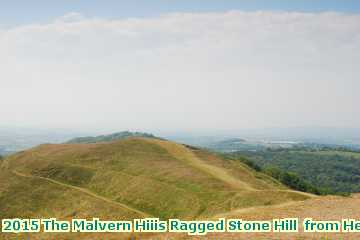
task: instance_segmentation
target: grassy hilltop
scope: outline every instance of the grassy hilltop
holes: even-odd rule
[[[107,143],[85,144],[47,144],[10,156],[1,162],[0,173],[0,218],[58,217],[63,219],[99,217],[105,219],[131,219],[139,217],[152,216],[164,219],[171,218],[194,219],[207,217],[241,208],[270,205],[307,199],[312,195],[290,190],[268,176],[254,171],[238,161],[224,160],[208,152],[168,141],[152,138],[128,138],[123,140]]]
[[[144,138],[132,138],[111,143],[42,145],[36,148],[10,156],[2,165],[2,174],[7,180],[0,199],[0,211],[7,207],[6,214],[14,216],[25,213],[17,205],[6,203],[16,193],[27,195],[34,200],[48,200],[52,203],[60,200],[50,196],[44,197],[41,190],[51,195],[53,191],[70,190],[84,194],[85,190],[128,207],[122,209],[128,216],[137,212],[130,210],[134,209],[146,215],[168,218],[176,217],[187,218],[203,217],[237,208],[259,205],[269,205],[292,200],[301,200],[309,197],[305,194],[288,190],[268,176],[255,172],[238,162],[234,161],[225,161],[205,151],[192,149],[182,145],[163,140]],[[35,182],[30,189],[24,187],[24,183]],[[50,216],[54,211],[51,206],[48,208]],[[30,214],[38,214],[37,209],[33,209]],[[74,212],[75,216],[83,214],[80,212]],[[14,186],[19,189],[14,192]],[[44,211],[44,206],[38,206]],[[79,192],[77,188],[84,190]]]

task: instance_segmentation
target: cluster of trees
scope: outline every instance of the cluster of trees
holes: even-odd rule
[[[256,171],[261,172],[262,170],[262,168],[257,164],[253,161],[252,161],[245,157],[240,157],[236,160],[240,160],[240,161]]]
[[[241,159],[248,158],[245,163],[250,166],[255,165],[263,171],[277,179],[283,183],[295,189],[300,190],[304,189],[310,192],[324,194],[337,194],[346,195],[351,192],[360,192],[360,153],[352,151],[341,151],[332,149],[330,150],[318,150],[318,151],[302,149],[279,149],[275,150],[271,149],[253,152],[247,151],[238,152],[229,154],[232,159]],[[248,164],[247,161],[254,162]]]
[[[238,156],[237,158],[231,157],[229,158],[233,159],[240,160],[240,161],[256,171],[264,173],[278,180],[278,181],[292,189],[304,192],[307,192],[312,193],[318,195],[325,195],[330,193],[332,193],[327,190],[318,188],[306,181],[300,178],[297,174],[290,172],[285,171],[275,166],[268,166],[265,168],[263,168],[257,164],[253,161],[247,158],[242,156]]]
[[[334,194],[336,193],[328,189],[324,188],[319,188],[306,181],[301,178],[296,174],[291,172],[284,171],[274,166],[269,166],[265,168],[264,167],[263,172],[271,176],[279,181],[285,185],[295,190],[312,193],[318,195]]]

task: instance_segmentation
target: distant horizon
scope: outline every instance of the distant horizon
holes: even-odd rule
[[[333,145],[348,147],[352,149],[360,149],[360,129],[314,128],[260,129],[254,129],[227,131],[209,131],[205,132],[193,131],[166,131],[139,129],[127,129],[105,130],[90,131],[75,129],[76,130],[64,129],[28,128],[20,128],[18,127],[12,128],[0,126],[0,155],[5,155],[31,148],[42,144],[49,143],[53,144],[64,143],[76,138],[104,136],[125,131],[149,133],[155,136],[177,142],[197,146],[206,146],[209,144],[237,138],[244,139],[250,144],[263,141],[271,142],[282,141],[289,141],[301,143]]]
[[[0,133],[6,130],[10,133],[15,130],[29,132],[32,134],[52,134],[59,133],[77,136],[76,134],[84,134],[77,137],[107,135],[126,131],[133,132],[140,132],[153,134],[157,136],[190,137],[188,138],[195,137],[237,137],[241,138],[242,135],[256,137],[263,135],[265,137],[272,137],[287,136],[284,138],[290,138],[297,137],[300,135],[306,139],[306,135],[310,138],[325,138],[320,133],[337,136],[341,135],[346,136],[352,136],[354,140],[356,139],[360,139],[360,128],[347,128],[323,126],[309,126],[287,127],[258,128],[238,129],[228,130],[230,129],[206,130],[200,130],[198,131],[189,129],[179,130],[144,129],[139,128],[137,129],[127,129],[123,128],[111,129],[87,129],[65,128],[45,128],[37,127],[15,126],[8,126],[0,125]]]

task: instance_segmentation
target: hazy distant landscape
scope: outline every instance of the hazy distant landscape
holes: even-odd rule
[[[236,130],[232,132],[226,132],[190,133],[184,132],[174,133],[163,131],[154,131],[157,136],[176,141],[207,148],[221,152],[232,152],[246,150],[263,150],[267,148],[283,148],[304,147],[313,149],[317,149],[326,147],[333,148],[339,148],[343,147],[350,150],[360,150],[360,129],[318,128],[301,128],[279,129],[272,129]],[[95,136],[101,131],[98,131],[58,129],[58,130],[38,128],[0,127],[0,153],[4,155],[27,149],[43,143],[60,143],[69,141],[80,136]],[[92,138],[86,140],[86,137],[82,137],[81,141],[85,143],[90,143]],[[113,136],[113,140],[120,139],[115,136]]]
[[[82,133],[79,132],[77,134],[76,131],[56,130],[43,129],[39,128],[30,128],[8,127],[0,127],[0,155],[6,155],[27,149],[31,148],[40,144],[47,143],[60,143],[77,136]]]

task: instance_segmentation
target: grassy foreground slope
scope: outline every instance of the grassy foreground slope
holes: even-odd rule
[[[89,218],[94,216],[106,219],[130,219],[147,216],[159,217],[164,219],[171,218],[193,219],[210,217],[214,215],[239,209],[257,206],[272,205],[311,198],[310,194],[291,191],[269,177],[254,171],[237,161],[223,160],[216,156],[203,150],[195,149],[164,140],[147,138],[130,138],[124,140],[107,143],[85,144],[47,144],[10,156],[3,161],[0,168],[0,218],[26,217]]]
[[[302,222],[305,218],[311,218],[315,220],[341,221],[341,219],[360,219],[360,212],[359,208],[360,202],[360,194],[354,194],[350,197],[330,196],[323,196],[302,201],[290,202],[274,206],[261,206],[242,209],[237,210],[226,213],[213,216],[216,220],[220,217],[224,217],[228,219],[258,220],[261,221],[282,218],[299,218],[299,233],[215,233],[217,234],[211,233],[205,236],[188,238],[190,237],[186,234],[180,234],[174,233],[160,234],[148,239],[172,239],[176,240],[195,239],[209,240],[216,239],[229,239],[246,240],[250,239],[271,240],[325,240],[329,239],[350,240],[356,240],[360,239],[360,232],[356,233],[319,233],[306,233],[303,231]]]

